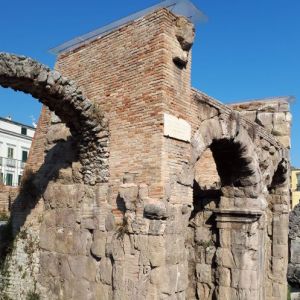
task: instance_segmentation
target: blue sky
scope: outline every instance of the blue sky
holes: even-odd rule
[[[193,48],[193,59],[192,80],[193,86],[226,103],[248,99],[284,95],[291,95],[296,97],[296,101],[292,106],[293,117],[292,146],[292,162],[294,166],[300,167],[299,142],[300,120],[296,117],[300,116],[300,0],[195,0],[192,2],[208,16],[208,21],[197,25],[196,38]],[[159,0],[117,0],[103,1],[87,0],[43,1],[33,0],[27,1],[12,0],[1,3],[0,34],[0,51],[10,52],[30,56],[52,67],[55,62],[55,56],[49,53],[49,49],[77,36],[83,34],[159,2]],[[37,101],[27,95],[0,88],[0,97],[2,101],[0,116],[12,115],[14,120],[30,124],[32,115],[36,120],[39,114],[40,106]]]

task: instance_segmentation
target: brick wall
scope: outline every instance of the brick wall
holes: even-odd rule
[[[34,171],[37,171],[43,163],[45,154],[45,137],[49,127],[50,123],[50,113],[49,109],[45,106],[43,106],[41,112],[38,123],[37,128],[35,132],[30,150],[28,159],[26,165],[26,169],[30,169]]]
[[[171,46],[169,42],[170,37],[173,33],[169,28],[175,17],[165,9],[161,9],[153,13],[130,23],[93,42],[73,51],[60,56],[57,63],[56,68],[64,75],[74,79],[83,90],[88,98],[100,104],[101,108],[108,114],[110,134],[110,182],[116,187],[121,180],[125,172],[137,172],[137,182],[147,182],[150,186],[150,196],[158,197],[162,195],[161,175],[162,165],[162,159],[161,155],[163,139],[162,133],[163,127],[163,109],[172,104],[172,99],[177,92],[173,90],[173,85],[182,81],[180,72],[173,67],[172,56],[169,52]],[[175,78],[171,86],[168,84],[170,73],[175,72]],[[183,84],[182,90],[189,82],[188,76]],[[180,109],[187,109],[183,105]],[[176,40],[175,36],[171,37]]]
[[[192,125],[192,132],[196,131],[203,118],[213,115],[213,108],[198,103],[193,97],[193,93],[191,89],[191,50],[186,67],[178,67],[173,60],[174,56],[183,51],[179,42],[176,37],[176,17],[166,9],[160,9],[155,12],[132,22],[92,42],[70,52],[61,55],[58,59],[56,69],[66,76],[74,79],[83,90],[88,98],[100,104],[101,108],[108,114],[110,134],[110,183],[113,187],[112,202],[115,200],[119,185],[125,172],[137,173],[136,179],[137,183],[145,182],[150,185],[149,197],[164,198],[169,185],[169,180],[172,175],[178,173],[182,166],[182,161],[188,162],[190,153],[190,143],[163,137],[163,114],[167,113],[187,121]],[[214,165],[211,155],[207,159],[207,165]],[[214,177],[218,176],[214,168]]]
[[[0,188],[0,213],[3,213],[8,214],[10,209],[11,205],[16,197],[16,196],[18,193],[19,189],[15,187],[13,187],[1,185]]]

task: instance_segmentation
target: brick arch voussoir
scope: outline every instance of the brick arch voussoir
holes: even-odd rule
[[[80,140],[79,151],[81,161],[84,161],[82,170],[84,177],[84,182],[92,184],[107,181],[108,173],[108,156],[107,145],[108,139],[107,120],[98,108],[90,100],[85,97],[80,89],[76,86],[75,82],[64,77],[58,72],[30,58],[7,53],[0,53],[0,86],[23,92],[28,93],[45,105],[52,111],[70,128],[72,135],[76,136]]]
[[[259,166],[259,159],[256,153],[254,143],[248,132],[239,122],[238,116],[231,117],[231,116],[222,117],[222,114],[221,117],[213,118],[202,122],[200,127],[194,135],[192,142],[192,158],[190,164],[190,169],[192,169],[205,151],[212,146],[213,143],[223,140],[227,140],[234,144],[239,144],[242,150],[241,157],[247,165],[249,175],[241,180],[241,185],[246,186],[256,185],[261,182],[262,178],[261,172]]]

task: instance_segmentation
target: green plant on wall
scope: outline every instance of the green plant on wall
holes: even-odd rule
[[[288,285],[287,294],[287,300],[291,300],[291,289],[290,285]]]
[[[8,214],[4,212],[0,212],[0,221],[8,221],[9,219],[9,215]]]
[[[202,240],[198,243],[199,245],[200,246],[201,246],[206,249],[207,248],[214,245],[214,242],[211,240],[206,240],[208,241]]]
[[[3,294],[0,295],[0,300],[13,300],[5,293]]]
[[[26,300],[40,300],[40,298],[39,294],[35,293],[37,292],[31,291],[27,294]]]
[[[117,228],[116,235],[118,239],[123,239],[125,234],[127,234],[129,229],[128,230],[128,226],[129,226],[127,217],[124,217],[123,219],[123,223]]]

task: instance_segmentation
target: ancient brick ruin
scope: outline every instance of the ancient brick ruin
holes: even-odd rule
[[[29,58],[0,53],[0,85],[30,93],[45,105],[41,116],[27,167],[29,173],[14,204],[12,219],[15,240],[2,269],[2,293],[14,299],[25,299],[29,293],[36,293],[43,299],[152,299],[173,299],[266,300],[287,299],[289,180],[289,131],[291,118],[287,98],[275,98],[268,101],[257,101],[227,106],[191,87],[191,51],[194,35],[194,26],[186,19],[175,15],[163,7],[59,56],[54,72]]]

